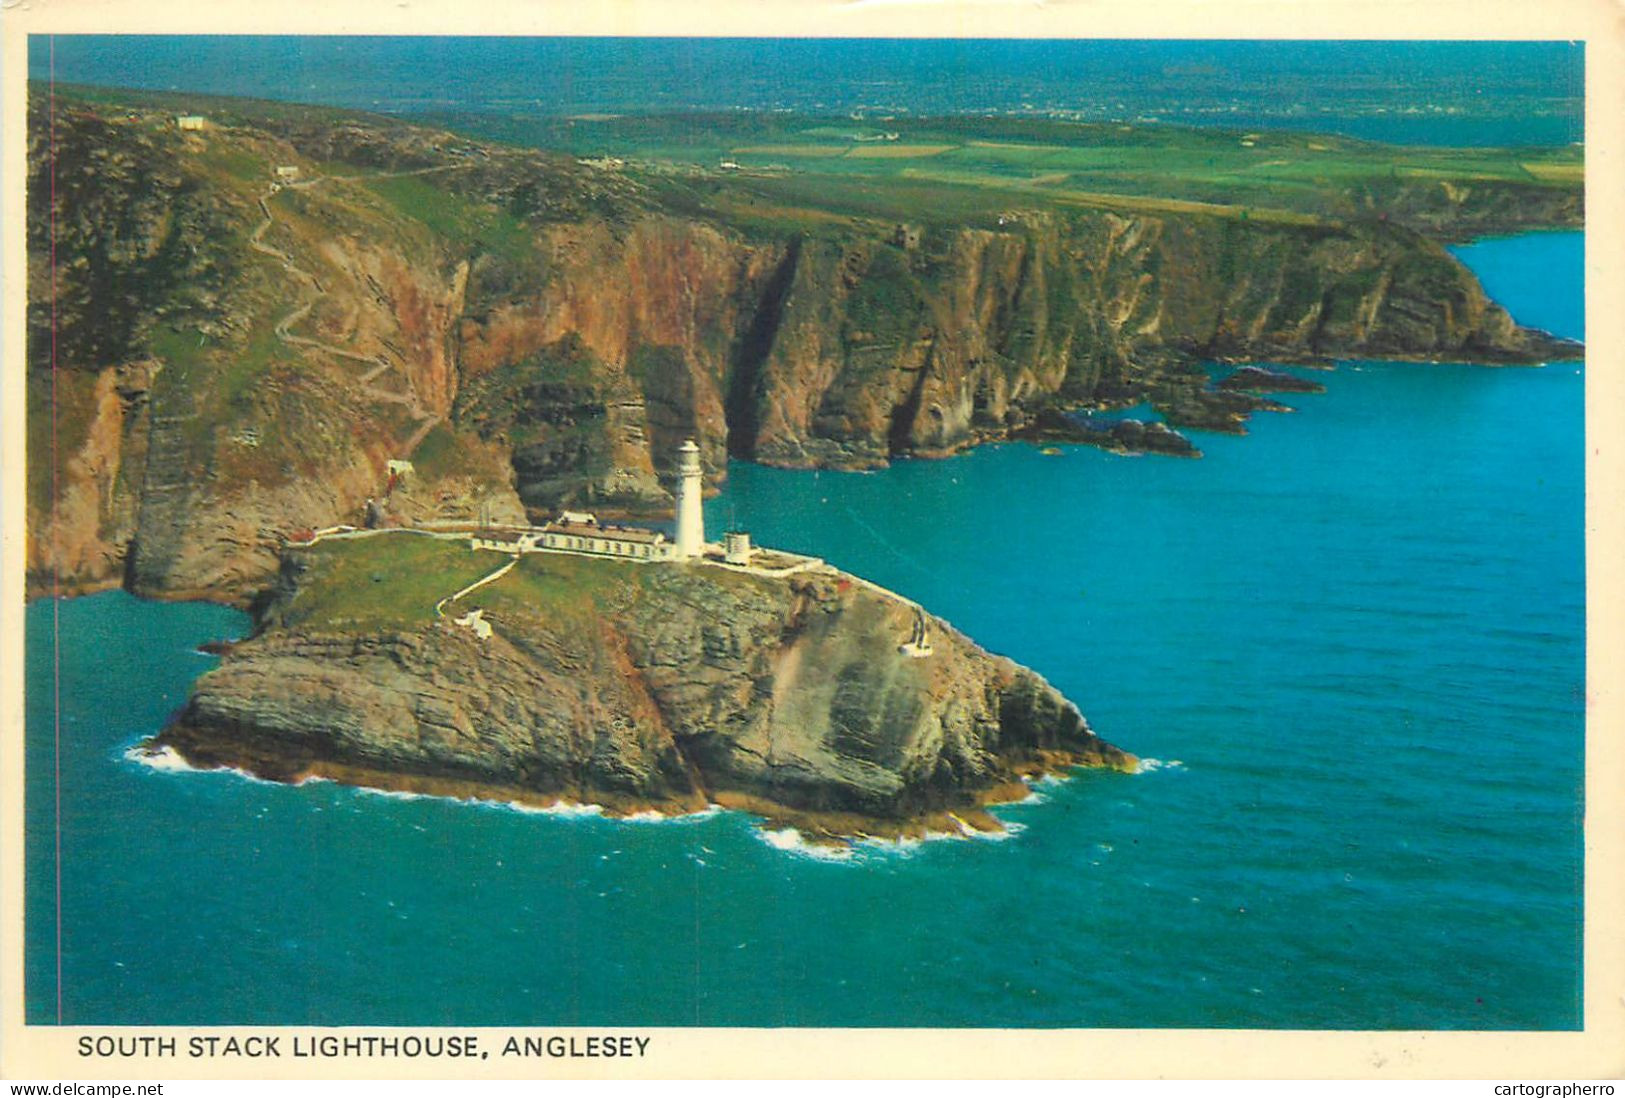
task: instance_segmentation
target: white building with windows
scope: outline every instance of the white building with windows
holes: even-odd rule
[[[674,547],[662,532],[645,528],[600,523],[594,515],[565,511],[560,518],[542,527],[536,548],[569,551],[644,561],[671,560],[674,555]]]

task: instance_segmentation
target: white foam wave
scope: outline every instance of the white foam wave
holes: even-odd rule
[[[724,810],[719,805],[710,805],[704,809],[671,815],[651,808],[621,816],[608,815],[605,806],[589,802],[559,801],[543,806],[516,801],[481,801],[476,799],[473,803],[530,814],[563,817],[602,817],[620,823],[651,824],[686,823],[711,818]]]
[[[245,770],[233,767],[200,767],[189,762],[179,752],[169,745],[154,747],[144,742],[132,745],[122,755],[127,760],[157,771],[175,773],[228,774],[253,783],[267,785],[281,784],[261,778]]]
[[[508,810],[524,814],[574,818],[603,816],[604,811],[603,805],[560,800],[548,805],[536,805],[514,800],[504,801],[484,800],[480,799],[450,798],[480,806]]]
[[[962,842],[971,841],[1001,842],[1010,840],[1026,828],[1026,824],[1001,820],[1003,830],[985,830],[973,827],[963,821],[953,830],[927,830],[923,835],[889,837],[863,836],[854,841],[854,846],[866,852],[896,856],[908,856],[917,852],[927,843],[946,841]]]
[[[773,830],[758,828],[755,833],[763,841],[780,851],[827,861],[845,861],[854,857],[851,846],[834,846],[810,842],[795,828]]]
[[[914,854],[927,843],[947,840],[956,841],[965,841],[969,836],[959,831],[932,831],[928,830],[923,835],[890,837],[864,836],[856,841],[856,845],[869,852],[898,856],[908,856]]]
[[[523,814],[564,818],[605,818],[620,823],[655,824],[668,823],[689,823],[707,819],[725,811],[720,805],[712,804],[703,809],[679,814],[667,814],[654,809],[649,809],[622,816],[611,816],[605,806],[597,803],[559,800],[544,805],[515,800],[501,800],[478,797],[465,797],[384,789],[367,786],[354,786],[358,792],[403,800],[442,800],[472,807],[511,811]],[[308,780],[328,780],[316,778]]]
[[[1148,773],[1160,770],[1182,770],[1186,768],[1181,760],[1161,760],[1153,758],[1140,758],[1137,773]]]
[[[383,789],[366,786],[354,786],[357,791],[368,795],[400,800],[414,800],[427,799],[429,795],[408,791]]]
[[[714,804],[696,811],[674,814],[670,814],[651,809],[630,814],[619,818],[619,822],[651,824],[690,823],[714,817],[725,810],[720,806]]]
[[[128,760],[155,770],[170,772],[184,772],[201,770],[191,764],[172,747],[165,745],[154,748],[144,743],[138,743],[128,748],[124,753],[124,758]]]
[[[857,844],[867,850],[905,856],[910,855],[919,849],[928,839],[956,837],[945,835],[929,834],[923,837],[903,837],[889,838],[866,836],[857,840]]]

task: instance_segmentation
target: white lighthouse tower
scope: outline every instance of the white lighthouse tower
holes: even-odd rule
[[[679,449],[678,479],[676,489],[676,523],[675,556],[680,559],[698,558],[703,552],[704,536],[702,506],[702,472],[697,443],[690,437]]]

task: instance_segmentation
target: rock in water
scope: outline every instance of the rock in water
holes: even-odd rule
[[[375,587],[346,588],[348,577],[382,568],[399,589],[409,583],[385,556],[413,541],[413,572],[456,590],[455,567],[489,569],[499,558],[470,552],[463,543],[392,535],[291,554],[278,595],[261,608],[259,631],[200,679],[186,708],[159,739],[199,766],[231,765],[283,782],[318,775],[359,785],[540,803],[562,800],[598,803],[613,811],[690,811],[714,804],[745,808],[815,836],[896,835],[955,829],[948,813],[987,829],[999,826],[979,806],[1025,795],[1021,779],[1080,765],[1132,770],[1137,760],[1093,735],[1077,708],[1033,672],[984,651],[940,620],[930,619],[931,655],[913,659],[898,649],[915,628],[916,608],[825,566],[785,576],[752,574],[716,565],[641,564],[550,554],[527,555],[512,572],[457,603],[460,611],[479,607],[493,632],[485,640],[431,609],[441,593],[403,594],[380,612]]]
[[[1217,383],[1217,388],[1221,390],[1261,393],[1266,392],[1289,392],[1322,393],[1326,391],[1325,386],[1317,382],[1280,371],[1266,369],[1254,366],[1244,366]]]

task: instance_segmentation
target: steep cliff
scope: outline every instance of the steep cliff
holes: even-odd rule
[[[446,422],[457,387],[450,328],[460,313],[467,266],[426,229],[395,217],[384,203],[343,182],[337,201],[271,183],[273,165],[311,165],[263,130],[236,128],[181,134],[165,116],[58,103],[51,117],[37,101],[31,104],[29,204],[29,585],[34,591],[124,583],[141,593],[245,600],[275,567],[280,539],[292,531],[360,520],[367,497],[388,497],[388,512],[404,521],[485,513],[519,517],[506,452],[452,435]],[[414,457],[417,475],[390,492],[387,461]]]
[[[743,807],[818,835],[917,834],[924,828],[998,827],[979,805],[1025,794],[1020,778],[1079,765],[1133,769],[1133,758],[1094,737],[1074,706],[1031,672],[983,651],[939,620],[930,619],[931,655],[913,659],[898,650],[914,628],[916,608],[825,566],[784,577],[752,574],[715,564],[641,564],[554,554],[534,556],[436,616],[435,600],[501,563],[501,556],[403,532],[291,552],[274,598],[262,605],[256,636],[231,648],[220,667],[200,678],[185,710],[157,740],[199,765],[232,765],[281,781],[319,775],[364,785],[544,803],[559,799],[606,804],[616,810],[690,811],[712,803]],[[493,632],[482,639],[452,618],[478,608]]]
[[[215,100],[207,130],[180,132],[160,109],[63,95],[29,104],[29,583],[33,592],[122,582],[143,593],[244,599],[272,573],[285,535],[375,515],[387,524],[484,517],[501,521],[577,503],[608,512],[665,511],[674,443],[694,435],[714,481],[730,455],[783,465],[861,468],[1035,430],[1066,408],[1150,400],[1173,426],[1238,431],[1263,398],[1212,388],[1202,360],[1315,360],[1347,355],[1528,363],[1578,354],[1580,348],[1516,326],[1438,242],[1381,215],[1384,200],[1456,229],[1491,217],[1515,192],[1484,183],[1445,202],[1414,180],[1339,196],[1334,213],[908,182],[823,187],[792,175],[749,177],[654,162],[589,161],[344,113]],[[1546,188],[1554,218],[1573,217],[1579,189]],[[1158,433],[1155,449],[1195,454],[1187,439]],[[390,460],[413,462],[406,480],[388,476]]]

